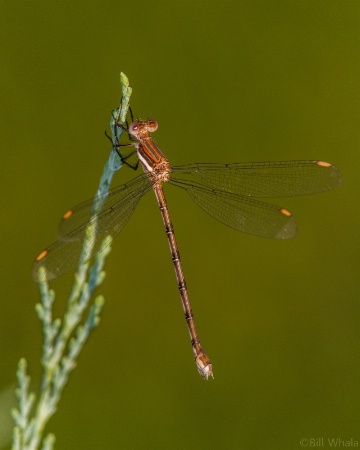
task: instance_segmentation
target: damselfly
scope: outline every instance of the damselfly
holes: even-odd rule
[[[133,121],[127,131],[131,137],[137,139],[134,145],[144,173],[127,183],[112,189],[103,199],[102,211],[94,216],[91,215],[93,200],[81,204],[65,213],[60,224],[60,239],[37,257],[33,267],[33,276],[36,281],[50,280],[77,268],[80,258],[92,259],[98,252],[106,236],[115,237],[127,223],[141,198],[150,190],[154,191],[164,223],[190,338],[196,365],[199,372],[205,380],[212,375],[212,366],[209,358],[202,347],[196,330],[179,252],[163,189],[163,183],[167,183],[185,190],[198,205],[211,216],[228,226],[245,233],[276,239],[291,239],[296,233],[296,222],[291,213],[286,209],[254,199],[258,198],[302,195],[323,192],[335,188],[341,181],[341,172],[330,163],[318,160],[277,161],[223,164],[201,163],[177,166],[172,166],[153,140],[150,134],[159,127],[155,119],[146,121]],[[93,234],[91,246],[87,251],[83,249],[83,241],[89,230]]]

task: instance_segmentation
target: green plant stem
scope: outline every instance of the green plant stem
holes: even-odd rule
[[[44,429],[49,419],[56,411],[64,388],[68,380],[69,374],[74,369],[78,357],[93,328],[97,326],[100,320],[100,315],[104,302],[104,298],[99,296],[92,300],[93,291],[101,284],[105,276],[103,269],[106,257],[111,250],[112,237],[106,236],[92,266],[88,262],[80,263],[75,278],[63,319],[53,319],[52,308],[55,298],[55,292],[50,290],[47,282],[39,282],[41,302],[35,306],[38,316],[42,323],[43,333],[42,363],[43,373],[40,392],[37,404],[35,405],[35,394],[29,392],[30,378],[27,374],[27,366],[25,358],[20,360],[17,373],[19,388],[15,391],[19,402],[19,408],[12,411],[16,425],[14,429],[12,450],[37,450],[42,443],[42,450],[52,450],[55,442],[55,435],[49,434],[44,438]],[[109,159],[105,165],[94,201],[92,217],[96,217],[101,210],[103,202],[109,190],[113,174],[122,167],[122,162],[116,150],[120,141],[122,130],[116,123],[125,123],[131,92],[127,77],[121,72],[122,99],[119,107],[112,112],[110,123],[112,134],[112,147]],[[93,245],[94,226],[96,232],[96,221],[93,220],[87,229],[82,252],[91,250]],[[82,253],[81,261],[87,260],[86,254]],[[30,413],[35,406],[32,418]]]

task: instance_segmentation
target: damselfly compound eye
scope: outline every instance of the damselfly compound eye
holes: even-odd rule
[[[129,129],[129,133],[136,136],[139,132],[139,124],[138,122],[134,122],[130,125]]]
[[[153,120],[149,120],[148,122],[147,120],[147,124],[146,127],[149,132],[153,132],[157,130],[158,129],[158,125],[157,121]]]

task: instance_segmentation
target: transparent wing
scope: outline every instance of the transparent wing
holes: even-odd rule
[[[277,161],[223,164],[202,163],[172,167],[172,173],[179,179],[190,182],[198,182],[210,188],[234,193],[245,196],[264,197],[277,197],[303,195],[317,193],[333,189],[341,183],[342,179],[340,171],[332,164],[321,161],[303,161]]]
[[[43,281],[52,279],[74,270],[78,267],[79,263],[83,263],[93,258],[98,252],[105,237],[110,236],[114,238],[128,222],[142,196],[151,189],[152,185],[148,177],[144,173],[130,182],[112,189],[103,199],[103,207],[100,213],[92,216],[93,199],[81,204],[64,214],[60,227],[61,238],[40,254],[34,263],[32,273],[35,281]],[[45,270],[45,276],[40,277],[39,272],[40,266]]]
[[[264,237],[278,239],[285,239],[292,238],[296,233],[296,222],[293,216],[285,209],[256,200],[251,198],[228,192],[214,189],[210,189],[199,184],[190,183],[171,177],[170,183],[186,190],[190,196],[203,210],[216,219],[228,226],[242,232]]]
[[[58,228],[58,236],[59,240],[82,240],[82,236],[73,232],[81,226],[89,222],[94,210],[94,199],[90,199],[66,211],[61,218]],[[141,190],[145,185],[146,188],[148,177],[144,174],[142,174],[135,178],[128,183],[116,187],[112,189],[106,194],[97,197],[96,204],[102,212],[112,208],[124,198],[125,202],[130,198],[133,192],[135,193]],[[100,208],[99,205],[103,205]]]

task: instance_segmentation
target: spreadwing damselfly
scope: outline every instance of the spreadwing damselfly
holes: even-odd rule
[[[33,278],[37,281],[46,281],[77,269],[78,263],[91,259],[99,252],[104,240],[107,236],[115,237],[127,223],[141,198],[152,189],[155,194],[162,217],[169,245],[196,365],[201,376],[206,379],[213,375],[211,362],[200,343],[193,316],[179,252],[162,184],[167,183],[186,191],[197,205],[213,217],[228,226],[242,232],[264,237],[278,239],[292,238],[296,233],[296,222],[293,216],[287,209],[264,202],[256,198],[265,198],[303,195],[323,192],[336,188],[341,182],[341,173],[334,165],[320,160],[275,161],[225,164],[199,163],[177,166],[171,166],[167,158],[153,141],[150,133],[157,131],[158,125],[155,120],[137,121],[132,122],[126,131],[137,141],[131,144],[135,146],[138,159],[144,172],[129,182],[114,188],[102,198],[102,211],[92,216],[93,200],[85,202],[69,210],[64,214],[60,224],[60,239],[38,255],[33,266]],[[89,247],[84,249],[85,236],[89,235],[89,229],[92,234]]]

